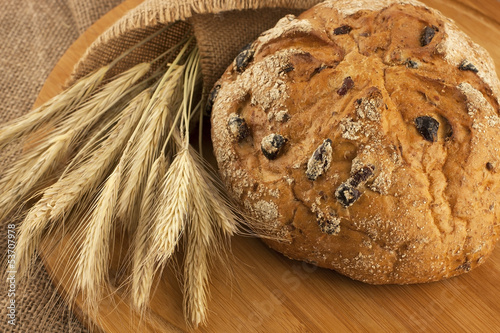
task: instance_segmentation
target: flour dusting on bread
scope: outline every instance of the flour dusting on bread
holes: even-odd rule
[[[446,60],[454,66],[459,67],[462,62],[466,61],[474,66],[477,70],[477,74],[493,91],[496,96],[500,96],[500,83],[496,74],[494,62],[486,50],[474,42],[452,22],[445,22],[445,31],[446,37],[442,43],[437,47],[437,51],[443,53]]]
[[[371,11],[379,11],[395,3],[400,4],[409,4],[415,6],[420,6],[425,7],[425,4],[415,0],[376,0],[378,1],[370,0],[356,0],[358,1],[342,0],[338,1],[332,0],[334,1],[326,1],[320,5],[328,8],[332,8],[338,10],[341,15],[345,16],[349,16],[357,13],[362,10]]]

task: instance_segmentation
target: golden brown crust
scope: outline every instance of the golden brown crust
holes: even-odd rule
[[[416,1],[341,1],[324,2],[297,17],[284,17],[275,28],[265,33],[252,45],[248,63],[231,66],[219,81],[220,88],[213,105],[212,134],[214,149],[222,177],[231,193],[251,215],[263,223],[272,239],[264,239],[268,245],[290,257],[334,269],[355,279],[371,283],[413,283],[437,280],[466,272],[478,265],[490,254],[498,237],[499,208],[495,204],[500,196],[500,125],[498,97],[499,83],[487,53],[457,29],[453,22]],[[246,133],[242,138],[227,122],[236,115],[244,120]],[[455,50],[466,45],[468,50]]]

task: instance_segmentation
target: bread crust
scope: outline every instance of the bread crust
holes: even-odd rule
[[[337,271],[354,279],[375,284],[397,283],[401,284],[434,281],[464,273],[481,264],[492,251],[498,236],[500,185],[500,154],[499,81],[495,74],[493,62],[485,50],[473,42],[442,14],[416,1],[394,1],[347,0],[323,2],[297,17],[290,15],[279,21],[276,27],[262,34],[251,46],[251,59],[245,68],[230,66],[218,82],[218,94],[213,102],[212,123],[212,140],[221,176],[232,196],[255,221],[254,227],[265,234],[263,240],[271,247],[291,258],[311,262]],[[229,118],[236,115],[245,121],[246,134],[242,137],[228,126]],[[269,139],[278,136],[282,137],[277,150]]]

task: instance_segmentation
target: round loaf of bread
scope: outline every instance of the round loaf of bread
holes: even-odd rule
[[[443,279],[469,271],[483,262],[491,252],[498,237],[500,186],[500,152],[499,83],[492,60],[484,49],[475,43],[439,12],[413,0],[340,0],[321,3],[297,17],[287,16],[241,51],[210,94],[208,107],[212,109],[212,140],[221,175],[229,191],[252,219],[256,229],[265,230],[264,242],[289,257],[333,269],[354,279],[376,284],[393,283],[417,283]]]

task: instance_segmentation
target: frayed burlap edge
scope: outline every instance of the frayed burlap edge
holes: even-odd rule
[[[240,1],[230,0],[223,1],[219,0],[184,0],[147,0],[129,12],[99,37],[88,49],[76,65],[68,84],[96,69],[108,64],[123,52],[139,41],[167,24],[179,21],[173,27],[157,38],[121,61],[111,74],[113,75],[143,61],[149,61],[159,55],[163,51],[179,42],[187,31],[194,25],[194,32],[199,44],[201,54],[202,70],[205,87],[209,89],[230,63],[230,61],[241,46],[256,38],[263,31],[271,27],[283,16],[290,13],[297,14],[322,1],[314,0],[266,0],[258,1],[244,0]],[[230,36],[232,32],[236,37]]]

